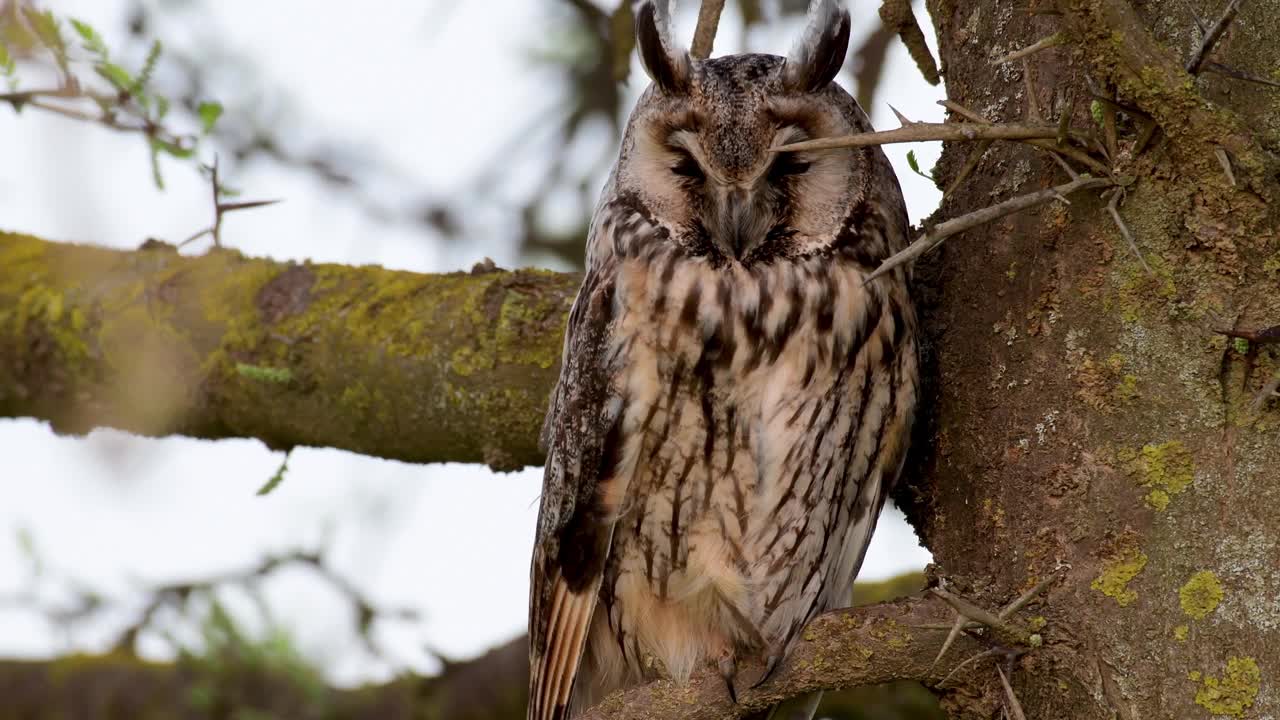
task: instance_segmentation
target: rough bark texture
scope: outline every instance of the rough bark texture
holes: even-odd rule
[[[272,447],[325,446],[410,462],[482,462],[504,471],[542,462],[536,440],[561,351],[563,323],[578,282],[577,276],[534,270],[506,272],[479,267],[471,273],[425,275],[367,267],[280,263],[217,249],[199,257],[180,256],[171,246],[154,243],[132,253],[52,242],[0,232],[0,417],[34,417],[49,421],[57,432],[82,433],[101,425],[153,436],[177,434],[200,438],[257,437]]]
[[[1164,137],[1136,157],[1132,149],[1140,128],[1122,119],[1115,172],[1135,178],[1121,210],[1154,274],[1144,272],[1099,200],[1085,197],[1011,218],[950,242],[921,272],[939,375],[932,462],[899,497],[945,574],[969,596],[994,604],[1066,564],[1066,581],[1050,589],[1041,632],[1046,645],[1020,660],[1012,682],[1030,719],[1275,717],[1280,710],[1280,403],[1272,399],[1260,413],[1248,408],[1264,382],[1280,368],[1276,347],[1251,347],[1213,333],[1214,326],[1263,327],[1280,324],[1280,245],[1276,151],[1280,149],[1280,92],[1211,74],[1194,80],[1181,69],[1200,37],[1182,0],[1061,0],[1057,3],[931,1],[950,98],[999,122],[1027,118],[1028,93],[1020,62],[993,67],[990,61],[1064,29],[1070,42],[1029,57],[1036,103],[1050,121],[1074,92],[1076,126],[1092,126],[1086,77],[1158,121]],[[1028,147],[995,146],[968,182],[945,201],[938,217],[950,217],[1011,195],[1059,183],[1064,175],[1049,158]],[[1280,66],[1279,15],[1270,1],[1247,3],[1213,58],[1263,76]],[[993,669],[979,697],[943,694],[956,717],[998,717],[1002,700]],[[963,164],[971,147],[948,146],[937,172],[945,186]],[[1215,4],[1191,2],[1210,23],[1222,9]],[[1216,156],[1225,148],[1238,183],[1233,186]]]

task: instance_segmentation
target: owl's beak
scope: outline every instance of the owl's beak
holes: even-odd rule
[[[717,239],[724,249],[740,260],[752,249],[764,239],[758,236],[764,224],[760,222],[753,191],[734,185],[720,188],[718,203]]]

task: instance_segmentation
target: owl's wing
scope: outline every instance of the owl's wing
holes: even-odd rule
[[[543,490],[531,570],[529,634],[531,670],[528,720],[558,720],[565,716],[597,598],[617,511],[613,505],[625,489],[626,478],[616,477],[624,399],[614,383],[615,369],[621,366],[624,350],[617,337],[614,301],[616,266],[610,254],[602,260],[598,253],[584,280],[569,317],[562,370],[542,434],[547,454]],[[600,241],[598,225],[591,242]]]

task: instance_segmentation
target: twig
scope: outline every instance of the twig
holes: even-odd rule
[[[1257,330],[1244,330],[1220,327],[1213,330],[1216,333],[1235,338],[1243,339],[1256,344],[1267,344],[1280,343],[1280,324],[1269,328]]]
[[[1202,66],[1202,70],[1244,81],[1280,88],[1280,82],[1240,71],[1213,61],[1206,61]]]
[[[997,671],[1008,701],[1013,720],[1027,720],[1021,705],[1008,680],[1002,668],[997,665]]]
[[[937,64],[929,49],[923,33],[912,9],[910,0],[883,0],[879,10],[879,15],[886,26],[895,30],[925,79],[932,85],[939,85],[941,78]]]
[[[226,188],[220,183],[218,158],[216,154],[212,166],[205,166],[206,170],[210,172],[211,180],[210,184],[215,213],[214,224],[195,233],[179,243],[177,247],[183,247],[206,235],[212,236],[214,247],[221,247],[221,227],[224,215],[229,212],[257,208],[279,203],[280,199],[254,201],[222,202],[222,197]]]
[[[933,687],[940,688],[944,685],[962,669],[970,664],[985,658],[1000,654],[999,650],[995,648],[989,648],[983,652],[973,655],[955,666],[949,673]]]
[[[999,65],[1024,58],[1041,51],[1047,49],[1060,45],[1066,40],[1066,34],[1060,31],[1028,46],[997,59],[991,61],[991,65]]]
[[[956,620],[951,627],[931,667],[936,666],[942,659],[949,648],[965,628],[969,621],[964,614],[957,614]]]
[[[1110,168],[1079,149],[1065,144],[1060,146],[1057,141],[1058,135],[1055,131],[1054,140],[1043,138],[1019,139],[1020,142],[1052,152],[1058,152],[1085,166],[1103,176],[1109,176],[1113,173]],[[951,100],[942,100],[937,103],[954,113],[979,124],[986,125],[992,124],[989,120],[977,113]]]
[[[1013,198],[989,207],[978,210],[939,224],[902,250],[885,260],[864,282],[868,283],[898,267],[913,260],[939,245],[950,236],[980,226],[1016,212],[1045,203],[1080,190],[1111,185],[1111,180],[1083,175],[1065,184]]]
[[[1215,150],[1215,154],[1227,178],[1232,186],[1236,186],[1237,184],[1234,174],[1229,156],[1223,148],[1217,147]]]
[[[926,123],[920,122],[907,125],[898,129],[802,141],[772,148],[772,152],[790,152],[880,145],[898,143],[933,141],[1015,140],[1056,138],[1058,131],[1056,126],[1041,124],[1019,124],[981,125],[974,123]]]
[[[954,191],[972,172],[980,162],[982,158],[993,143],[993,140],[981,140],[971,152],[962,168],[953,180],[944,191],[944,197],[950,196]]]
[[[1280,388],[1280,370],[1277,370],[1271,379],[1267,382],[1259,393],[1255,398],[1251,406],[1251,410],[1256,413],[1260,412],[1270,398],[1276,395]]]
[[[1017,630],[1011,627],[1001,618],[987,610],[976,605],[961,597],[940,588],[931,588],[930,592],[944,600],[965,618],[976,621],[994,630],[999,630],[1014,637],[1019,634]]]
[[[702,0],[694,36],[691,47],[691,53],[694,58],[703,59],[708,58],[712,50],[721,14],[725,4],[725,0]]]
[[[1139,261],[1148,275],[1155,276],[1154,272],[1142,255],[1137,245],[1135,237],[1128,227],[1119,212],[1118,207],[1123,191],[1118,188],[1112,194],[1107,209],[1117,227],[1127,242],[1132,252]]]
[[[1196,52],[1188,61],[1185,68],[1190,75],[1197,75],[1206,58],[1233,21],[1238,12],[1244,0],[1229,0],[1227,6],[1222,15],[1214,25],[1208,30]]]
[[[1057,572],[1042,580],[1030,589],[1017,598],[996,615],[1001,619],[1006,619],[1014,613],[1021,609],[1032,600],[1038,596],[1052,584],[1060,578],[1059,574]]]

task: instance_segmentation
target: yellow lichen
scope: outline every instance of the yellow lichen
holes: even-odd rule
[[[1172,497],[1184,491],[1194,480],[1194,459],[1191,453],[1181,441],[1173,440],[1163,443],[1145,445],[1140,452],[1134,455],[1130,466],[1141,484],[1152,489],[1145,499],[1149,505],[1159,511],[1165,510],[1171,502]]]
[[[1103,573],[1091,582],[1091,588],[1113,599],[1122,607],[1127,606],[1137,598],[1137,593],[1126,587],[1145,567],[1148,561],[1148,555],[1138,550],[1130,550],[1104,563]]]
[[[1202,684],[1195,696],[1195,702],[1209,710],[1212,714],[1241,717],[1246,709],[1252,706],[1259,692],[1261,683],[1261,672],[1255,660],[1250,657],[1230,657],[1224,675],[1221,679],[1211,676],[1204,677]]]
[[[1176,640],[1180,642],[1184,642],[1187,640],[1189,632],[1189,626],[1185,625],[1177,625],[1172,632]]]
[[[1180,603],[1184,613],[1195,619],[1203,619],[1217,608],[1224,595],[1222,586],[1215,574],[1210,571],[1201,571],[1193,575],[1179,590]]]

